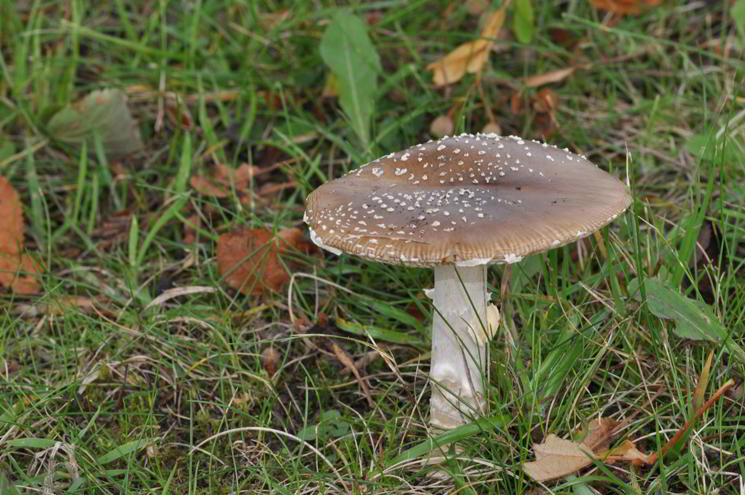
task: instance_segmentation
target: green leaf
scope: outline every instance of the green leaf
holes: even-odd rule
[[[337,438],[347,434],[350,430],[350,426],[346,419],[342,418],[341,413],[337,410],[333,409],[322,412],[317,425],[308,426],[303,428],[297,433],[297,437],[305,441],[318,440],[322,442],[330,438]]]
[[[338,318],[335,321],[336,326],[342,330],[365,338],[370,337],[376,341],[384,341],[404,345],[421,346],[425,345],[422,339],[415,336],[400,332],[369,325],[364,325]]]
[[[745,150],[745,143],[740,142],[740,148],[735,140],[739,138],[722,136],[717,137],[715,131],[710,131],[693,135],[686,142],[686,149],[699,158],[705,160],[722,160],[728,163],[744,160],[745,156],[744,148]]]
[[[512,28],[518,41],[522,43],[530,43],[532,40],[535,28],[534,23],[534,13],[532,5],[532,0],[516,0],[515,6],[516,8],[514,15]]]
[[[323,60],[339,80],[339,102],[355,132],[366,149],[370,142],[370,120],[373,113],[378,75],[382,71],[378,54],[368,36],[365,24],[361,19],[346,11],[339,11],[333,17],[326,30],[320,43],[320,53]]]
[[[115,448],[106,454],[105,454],[98,459],[98,464],[105,465],[128,455],[132,454],[148,445],[152,441],[148,439],[141,439],[129,442]]]
[[[47,124],[47,129],[52,139],[61,142],[80,148],[84,141],[88,143],[90,149],[94,149],[93,135],[98,133],[108,158],[116,159],[143,149],[143,145],[137,125],[130,113],[126,101],[126,95],[119,89],[105,89],[91,92],[80,101],[65,107],[53,115]]]
[[[675,321],[674,333],[679,337],[694,340],[705,340],[720,344],[724,343],[725,348],[733,356],[745,364],[745,351],[728,336],[729,332],[718,320],[709,306],[705,303],[688,298],[678,292],[667,287],[659,280],[655,278],[649,278],[644,281],[647,297],[647,304],[650,311],[659,318],[666,319],[671,319]]]
[[[16,488],[15,484],[11,483],[7,478],[5,474],[0,470],[0,494],[5,495],[20,495],[20,492]]]
[[[6,443],[10,446],[18,448],[41,449],[45,449],[53,447],[58,441],[42,438],[26,437],[24,438],[19,438],[10,440]]]
[[[737,0],[732,6],[730,10],[730,14],[735,23],[736,28],[738,32],[742,43],[745,43],[745,0]]]

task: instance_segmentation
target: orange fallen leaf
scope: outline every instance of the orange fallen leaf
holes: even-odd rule
[[[659,5],[663,0],[590,0],[591,5],[596,8],[608,11],[617,14],[637,14],[641,13],[643,9],[650,8]]]
[[[217,262],[219,272],[227,284],[245,294],[259,295],[269,291],[279,291],[289,280],[289,275],[279,256],[293,250],[309,253],[315,251],[315,246],[305,239],[304,232],[296,228],[284,229],[275,236],[268,229],[261,228],[257,229],[242,229],[221,235],[217,247]]]
[[[427,70],[433,71],[433,79],[436,86],[441,86],[454,83],[461,79],[465,73],[476,73],[481,71],[487,60],[489,52],[495,39],[505,20],[507,6],[511,2],[507,1],[498,9],[492,13],[480,34],[480,38],[460,45],[454,50],[427,66]]]
[[[5,177],[0,177],[0,226],[0,286],[4,286],[19,294],[29,294],[38,292],[38,281],[36,276],[41,270],[38,264],[28,255],[23,254],[23,219],[22,206],[17,192]]]

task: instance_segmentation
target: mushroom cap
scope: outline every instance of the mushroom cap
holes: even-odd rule
[[[344,252],[386,263],[426,266],[453,263],[464,266],[491,263],[513,263],[525,256],[557,247],[588,235],[612,221],[629,206],[631,199],[623,183],[600,169],[583,157],[541,142],[524,140],[516,136],[502,137],[495,134],[464,134],[425,143],[379,158],[319,187],[309,195],[304,219],[316,244],[337,254]]]

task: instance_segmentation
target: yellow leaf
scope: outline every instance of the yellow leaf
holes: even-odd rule
[[[480,72],[488,59],[488,55],[493,42],[504,22],[507,8],[509,1],[507,1],[490,16],[481,32],[481,38],[460,45],[454,50],[427,66],[427,70],[433,71],[433,80],[436,86],[441,86],[454,83],[461,79],[466,72],[471,73]]]

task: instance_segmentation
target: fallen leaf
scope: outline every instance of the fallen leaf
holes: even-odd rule
[[[454,83],[461,79],[465,73],[476,73],[481,71],[488,58],[489,51],[496,37],[504,22],[509,1],[507,1],[498,9],[492,13],[480,34],[480,38],[460,45],[454,50],[427,66],[427,70],[433,71],[433,80],[436,87]]]
[[[454,127],[453,121],[449,115],[440,115],[433,120],[430,126],[430,133],[434,136],[439,138],[447,136],[452,135]]]
[[[126,94],[118,89],[104,89],[91,92],[79,101],[64,108],[53,115],[47,124],[47,129],[53,139],[79,148],[84,142],[88,142],[88,150],[94,149],[94,135],[98,135],[108,158],[114,159],[129,155],[143,149],[143,145],[137,125],[128,108]]]
[[[0,225],[0,286],[4,286],[19,294],[29,294],[38,292],[38,281],[36,275],[41,272],[39,265],[28,255],[23,254],[23,217],[22,206],[17,192],[6,178],[0,176]]]
[[[21,252],[23,243],[23,229],[22,206],[17,192],[5,177],[0,176],[0,210],[2,214],[0,217],[0,232],[4,232],[0,237],[0,252],[8,254],[17,254]]]
[[[262,13],[258,15],[261,21],[260,25],[264,27],[268,30],[273,29],[280,25],[284,22],[291,18],[291,13],[289,9],[284,9],[276,12],[266,13]]]
[[[593,451],[597,451],[603,449],[607,449],[612,439],[612,437],[621,423],[619,421],[609,418],[599,418],[589,423],[586,430],[579,440]]]
[[[279,261],[279,256],[293,250],[309,253],[315,251],[315,246],[305,239],[304,232],[296,228],[283,229],[276,236],[264,228],[257,229],[242,229],[221,235],[217,247],[217,262],[219,272],[227,284],[245,294],[259,295],[269,291],[278,291],[290,280],[285,266]]]
[[[197,229],[201,228],[201,217],[198,213],[194,213],[185,219],[184,224],[184,231],[183,244],[189,245],[195,243],[197,238]]]
[[[498,123],[494,122],[488,122],[483,128],[481,132],[484,134],[496,134],[501,135],[502,130]]]
[[[625,440],[622,444],[606,453],[601,455],[606,463],[623,462],[630,462],[636,465],[641,465],[648,464],[648,456],[637,449],[634,443],[629,440]]]
[[[558,97],[554,91],[548,88],[544,88],[537,92],[533,99],[533,107],[536,112],[541,113],[554,113],[558,105]]]
[[[633,443],[627,440],[620,446],[608,452],[608,446],[618,431],[621,423],[615,420],[607,418],[598,418],[590,423],[583,434],[581,443],[562,439],[550,433],[542,444],[534,444],[534,449],[536,461],[525,463],[522,468],[530,477],[537,481],[542,482],[564,477],[592,464],[596,459],[609,464],[620,461],[637,462],[644,462],[648,457],[636,449]]]
[[[244,163],[235,169],[224,164],[219,163],[214,166],[212,177],[196,176],[192,176],[190,180],[191,186],[201,194],[221,198],[230,196],[233,190],[243,204],[251,195],[251,181],[254,176],[262,171],[257,167]]]
[[[527,77],[523,81],[526,87],[536,87],[551,83],[561,82],[572,74],[576,70],[580,68],[587,68],[587,66],[581,66],[572,66],[543,73]]]
[[[659,5],[663,0],[589,0],[593,7],[611,12],[617,14],[639,14],[645,9]]]
[[[273,377],[276,373],[279,360],[281,357],[279,352],[272,346],[268,346],[262,351],[261,356],[261,362],[269,377]]]
[[[524,463],[523,468],[526,474],[536,481],[543,482],[563,477],[573,473],[591,464],[593,457],[589,448],[573,441],[562,439],[553,434],[549,434],[542,444],[533,444],[536,461]]]
[[[135,208],[131,207],[124,210],[118,211],[102,219],[96,228],[92,233],[92,238],[96,241],[96,245],[99,250],[106,250],[119,243],[128,239],[133,217],[135,213]],[[147,227],[147,218],[138,218],[141,229]]]

